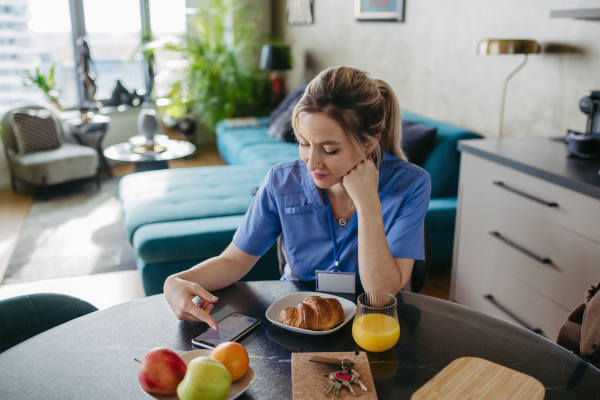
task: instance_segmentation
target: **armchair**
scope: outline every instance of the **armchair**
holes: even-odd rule
[[[39,104],[17,105],[5,110],[0,121],[0,137],[2,141],[11,178],[12,189],[16,192],[16,184],[17,180],[42,188],[42,195],[45,201],[47,197],[47,186],[85,178],[95,178],[98,189],[100,185],[98,173],[98,155],[94,149],[73,143],[64,143],[55,149],[25,154],[20,154],[17,146],[17,142],[10,121],[10,114],[17,109],[27,109],[32,110],[47,109],[52,111],[59,135],[63,135],[62,126],[55,110],[51,105]]]

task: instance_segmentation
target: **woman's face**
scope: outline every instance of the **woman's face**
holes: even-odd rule
[[[363,160],[343,129],[336,121],[322,113],[300,113],[298,119],[298,136],[300,156],[311,173],[318,188],[327,189],[339,183],[346,174]]]

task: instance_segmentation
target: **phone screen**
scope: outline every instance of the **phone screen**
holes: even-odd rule
[[[260,323],[259,319],[238,313],[233,313],[218,323],[219,330],[217,331],[210,328],[192,340],[193,343],[200,346],[213,348],[222,343],[226,342],[233,341],[241,336],[252,328]]]

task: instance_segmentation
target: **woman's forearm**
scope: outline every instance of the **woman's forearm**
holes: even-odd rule
[[[366,292],[375,291],[389,293],[395,295],[408,282],[408,277],[404,277],[390,251],[385,234],[380,202],[378,201],[363,208],[357,210],[358,224],[358,249],[359,269],[362,284]]]
[[[228,286],[236,282],[249,272],[260,257],[247,254],[240,250],[232,243],[221,255],[211,258],[200,263],[185,271],[176,274],[172,276],[198,284],[208,291],[217,290]]]

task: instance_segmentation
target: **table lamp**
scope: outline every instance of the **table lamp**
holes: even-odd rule
[[[289,46],[277,46],[265,44],[262,48],[260,62],[260,70],[271,70],[270,78],[273,94],[275,99],[276,105],[283,99],[285,83],[285,78],[282,71],[291,69],[291,56]]]
[[[518,54],[524,54],[525,57],[522,63],[512,72],[508,75],[504,82],[502,93],[498,134],[498,138],[501,138],[502,134],[504,108],[506,92],[506,88],[509,80],[526,64],[528,58],[528,54],[539,54],[541,48],[539,43],[535,40],[513,39],[485,39],[480,42],[478,46],[478,55],[485,55]]]

